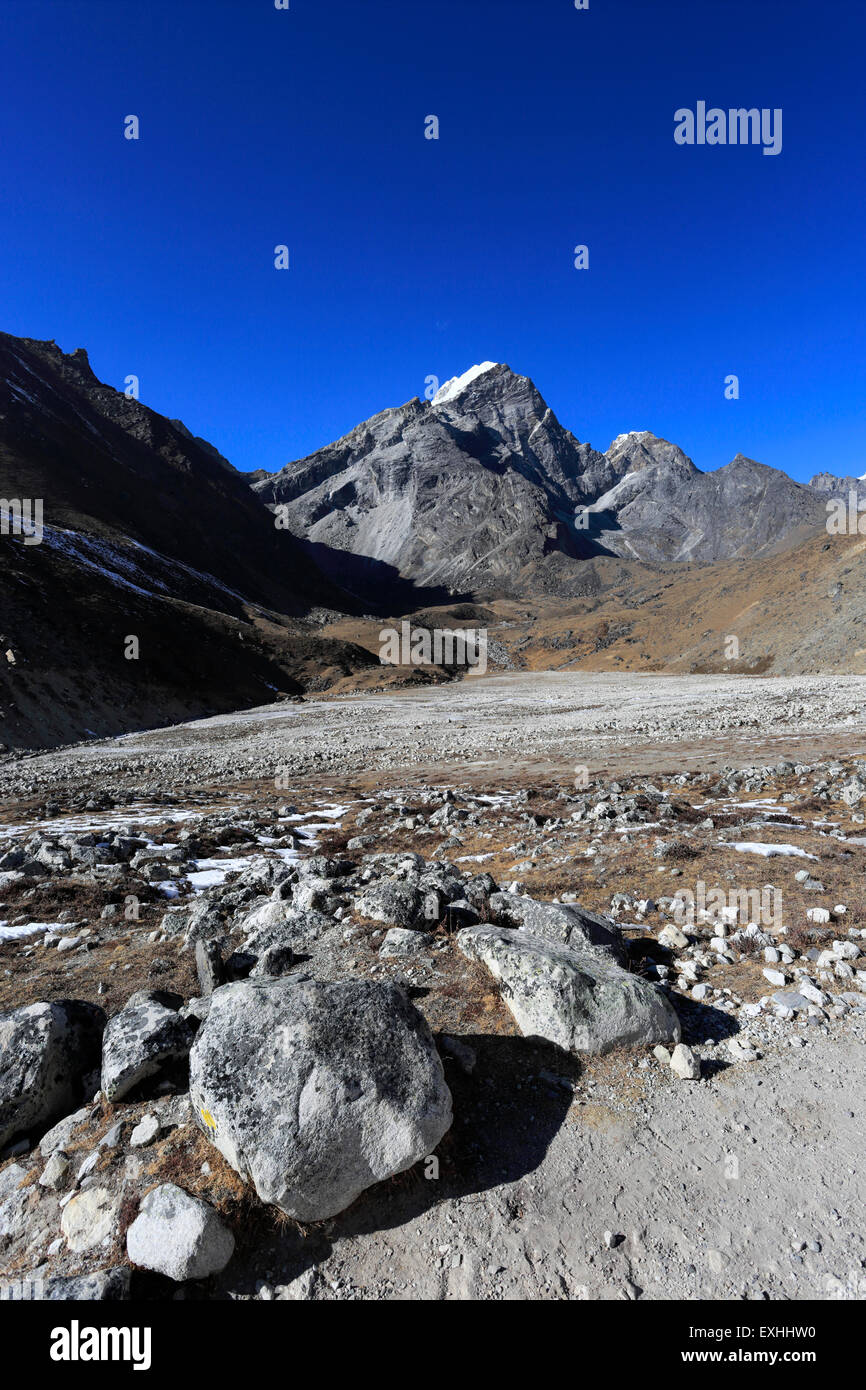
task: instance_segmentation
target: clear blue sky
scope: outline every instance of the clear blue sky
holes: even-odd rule
[[[426,376],[449,377],[488,357],[532,377],[563,423],[601,449],[619,432],[646,427],[679,443],[701,468],[716,468],[740,451],[806,480],[817,468],[866,474],[864,260],[865,4],[858,0],[592,0],[584,13],[565,0],[296,0],[287,12],[260,0],[2,0],[0,7],[0,329],[88,349],[96,375],[120,387],[129,372],[140,376],[142,400],[208,438],[240,468],[275,468],[328,442],[380,409],[423,394]],[[673,142],[674,111],[703,99],[710,105],[783,108],[783,150],[776,158],[751,147],[680,147]],[[740,376],[740,400],[725,401],[722,382],[730,372]],[[590,271],[574,270],[572,248],[590,247]],[[274,246],[290,247],[291,270],[274,270]],[[140,116],[140,141],[122,138],[127,114]],[[440,141],[424,140],[424,117],[440,117]]]

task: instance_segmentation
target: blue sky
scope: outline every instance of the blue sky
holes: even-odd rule
[[[4,0],[0,9],[0,329],[88,350],[97,376],[119,387],[130,372],[140,377],[142,400],[208,438],[240,468],[275,468],[334,439],[374,412],[423,394],[428,375],[444,379],[488,358],[531,376],[564,425],[602,449],[620,431],[648,428],[679,443],[702,469],[720,466],[740,451],[806,480],[816,469],[866,474],[864,263],[864,6],[860,0],[592,0],[586,12],[570,0],[292,0],[289,12],[266,0]],[[783,150],[775,158],[754,147],[677,146],[673,111],[700,101],[721,107],[783,108]],[[590,246],[589,271],[573,269],[574,245]],[[141,118],[140,141],[122,137],[127,114]],[[274,269],[274,246],[290,246],[290,270]],[[424,140],[424,119],[439,116],[440,140]],[[740,400],[724,399],[728,374],[740,377]]]

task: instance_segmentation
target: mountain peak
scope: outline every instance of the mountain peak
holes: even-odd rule
[[[690,476],[698,472],[693,463],[679,447],[647,430],[619,434],[613,441],[606,452],[606,456],[620,476],[659,466],[679,472],[684,476]]]
[[[501,366],[501,364],[489,361],[485,361],[470,368],[461,375],[453,377],[447,381],[441,386],[432,399],[432,405],[440,405],[451,401],[468,388],[471,383],[479,377]]]

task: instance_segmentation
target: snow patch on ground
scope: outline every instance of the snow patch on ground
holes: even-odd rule
[[[81,925],[81,923],[73,924],[65,922],[31,922],[23,924],[10,925],[8,921],[0,921],[0,942],[48,932],[66,932],[74,925]]]
[[[756,842],[736,842],[728,846],[738,852],[759,854],[764,857],[770,857],[779,855],[797,857],[816,860],[818,856],[809,854],[800,847],[788,844],[771,844]],[[719,842],[722,846],[725,842]]]

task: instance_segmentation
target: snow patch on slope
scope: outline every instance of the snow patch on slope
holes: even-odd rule
[[[440,405],[452,400],[462,393],[475,379],[500,365],[493,362],[487,361],[472,367],[460,376],[456,376],[450,379],[441,386],[432,399],[432,405]]]

